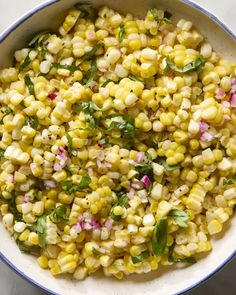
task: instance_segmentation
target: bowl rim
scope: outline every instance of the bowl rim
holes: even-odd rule
[[[34,7],[28,11],[7,27],[0,35],[0,44],[13,32],[23,23],[35,14],[43,9],[52,5],[61,0],[48,0]],[[236,41],[236,34],[216,16],[211,12],[207,9],[196,3],[190,0],[178,0],[197,10],[201,12],[210,18],[224,30],[228,34]],[[42,285],[22,272],[19,268],[14,265],[14,263],[9,260],[0,250],[0,259],[8,266],[17,274],[25,280],[42,290],[52,295],[63,295],[53,291]],[[189,291],[193,289],[207,281],[217,273],[233,259],[236,255],[236,249],[231,253],[230,253],[226,259],[215,269],[203,278],[199,280],[195,283],[188,287],[187,287],[179,292],[172,294],[177,295],[185,294]]]

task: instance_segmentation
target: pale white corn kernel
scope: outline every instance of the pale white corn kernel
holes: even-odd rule
[[[174,191],[174,195],[178,198],[188,193],[189,191],[189,187],[187,185],[183,185],[179,187]]]
[[[6,228],[9,228],[13,226],[14,218],[13,214],[9,213],[8,212],[5,216],[4,214],[2,221],[3,219],[3,223]]]
[[[153,226],[155,223],[155,219],[153,215],[154,214],[149,213],[149,214],[144,215],[143,220],[143,225],[146,226]]]
[[[225,190],[223,194],[226,200],[230,200],[234,198],[236,198],[236,188],[232,187],[234,188],[232,188]]]
[[[33,204],[29,202],[27,203],[23,203],[21,207],[22,209],[22,213],[25,214],[26,214],[32,211],[33,207]]]
[[[128,232],[131,234],[137,233],[138,232],[138,228],[137,225],[133,224],[128,224],[128,228],[127,226],[128,230]]]
[[[40,72],[44,74],[50,73],[49,72],[51,68],[51,62],[47,60],[45,60],[41,62],[40,65]]]
[[[114,48],[115,49],[111,49],[109,52],[108,51],[105,55],[106,60],[111,64],[114,64],[118,61],[121,56],[121,54],[120,50]]]
[[[162,184],[158,183],[156,183],[155,185],[154,183],[151,193],[151,197],[156,200],[159,200],[163,195],[163,188]]]
[[[144,59],[151,60],[155,60],[157,57],[157,51],[149,48],[146,48],[142,50],[141,53],[141,57]]]
[[[120,64],[116,64],[114,71],[114,72],[118,77],[123,78],[127,77],[128,75],[128,71]]]
[[[77,280],[81,280],[85,279],[86,275],[87,277],[88,269],[85,267],[78,267],[73,274],[73,277]]]
[[[192,135],[196,135],[199,131],[200,130],[199,123],[193,120],[190,120],[190,122],[188,128],[188,132]]]
[[[163,175],[164,171],[164,167],[163,166],[158,164],[159,163],[153,163],[155,162],[152,163],[153,169],[153,173],[158,176],[159,176]]]
[[[14,227],[14,231],[18,233],[19,233],[23,232],[26,228],[26,224],[23,222],[19,222],[15,223]]]
[[[131,93],[130,92],[126,98],[125,97],[125,102],[126,106],[130,107],[133,106],[138,99],[139,98],[135,95],[137,94]]]
[[[205,58],[209,58],[211,56],[212,52],[212,46],[208,43],[206,42],[202,44],[201,47],[200,51],[201,55]]]

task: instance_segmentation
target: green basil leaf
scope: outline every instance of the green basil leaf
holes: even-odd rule
[[[152,250],[155,256],[162,256],[165,250],[167,242],[168,227],[168,223],[166,218],[164,218],[155,224],[155,226],[152,235]]]
[[[129,73],[128,78],[133,81],[138,81],[144,83],[144,79],[140,77],[136,77],[135,75],[131,74],[130,75]]]
[[[146,157],[146,161],[144,162],[139,163],[136,165],[135,166],[135,171],[136,169],[139,173],[139,178],[141,178],[146,175],[150,177],[152,180],[153,176],[153,171],[152,158],[150,154],[146,152],[145,155]]]
[[[67,209],[65,205],[59,205],[61,206],[57,206],[50,215],[49,217],[52,222],[56,224],[60,224],[58,223],[69,221],[69,218],[66,213],[67,213]]]
[[[91,64],[90,76],[86,84],[87,87],[92,87],[97,71],[97,63],[95,58],[93,58]]]
[[[158,26],[160,26],[166,23],[172,23],[170,19],[169,19],[172,15],[172,14],[166,11],[164,12],[164,16],[165,17],[161,18],[158,16],[158,12],[156,8],[152,8],[154,9],[150,9],[150,13],[152,14],[155,21],[157,22]]]
[[[95,20],[96,16],[96,12],[95,10],[90,3],[86,2],[81,2],[83,3],[79,3],[75,5],[75,8],[81,11],[82,12],[82,16],[88,18],[93,19],[91,20]]]
[[[170,248],[169,246],[168,253],[168,261],[171,263],[192,263],[190,264],[196,263],[196,261],[195,257],[191,257],[179,258],[175,258],[173,257],[173,253],[175,245],[175,243],[173,243],[173,244]]]
[[[31,60],[29,56],[30,52],[28,54],[21,65],[19,66],[19,70],[20,72],[26,68],[31,62]]]
[[[159,157],[157,160],[158,164],[162,165],[167,172],[170,172],[176,170],[180,168],[180,165],[169,165],[166,163],[166,159],[163,157]]]
[[[8,115],[11,113],[13,113],[13,110],[9,107],[8,106],[4,112],[2,119],[0,120],[0,124],[3,124],[3,119]]]
[[[118,37],[119,43],[123,43],[122,42],[124,38],[126,33],[125,26],[126,25],[122,24],[119,29],[119,32]]]
[[[90,51],[84,54],[81,58],[83,61],[89,60],[93,60],[92,59],[97,51],[99,49],[103,47],[104,46],[103,42],[98,42]]]
[[[87,188],[88,188],[91,182],[91,178],[88,176],[82,176],[82,178],[79,184],[74,184],[73,185],[72,180],[66,180],[61,182],[60,184],[62,188],[62,189],[66,190],[69,194],[71,194],[78,191],[82,191]]]
[[[110,124],[107,130],[110,131],[117,129],[121,130],[124,136],[124,137],[128,137],[128,138],[132,137],[136,134],[137,130],[134,124],[134,119],[131,117],[127,115],[115,115],[112,117],[122,117],[123,121],[124,122],[112,121]]]
[[[234,184],[234,183],[236,180],[236,175],[233,176],[228,178],[225,178],[223,181],[223,185],[230,185]]]
[[[67,143],[67,145],[68,153],[71,154],[73,150],[72,143],[72,138],[70,134],[68,133],[66,133]]]
[[[30,246],[26,245],[22,242],[18,240],[17,243],[18,246],[21,252],[29,254],[38,256],[40,253],[40,247],[36,246],[32,245],[34,246]]]
[[[5,199],[2,195],[1,193],[0,196],[0,201],[1,201],[6,204],[8,204],[9,208],[9,209],[12,213],[14,217],[14,220],[17,221],[23,221],[23,218],[21,213],[17,210],[16,201],[16,196],[15,192],[12,192],[12,198],[10,199]]]
[[[117,215],[114,214],[114,209],[116,206],[120,206],[123,207],[128,208],[128,200],[129,202],[128,198],[127,194],[126,194],[122,192],[120,193],[121,194],[117,193],[118,198],[117,202],[113,205],[110,211],[110,217],[115,221],[119,221],[121,220],[121,216]]]
[[[98,257],[102,255],[103,254],[99,251],[94,247],[93,246],[92,251],[93,255],[96,257]]]
[[[27,75],[25,75],[24,79],[25,83],[28,88],[30,95],[36,96],[35,95],[34,85],[29,75],[28,73]]]
[[[173,16],[172,13],[171,13],[168,11],[164,11],[164,19],[169,19]]]
[[[27,125],[31,127],[36,130],[38,129],[39,123],[37,118],[35,117],[26,116],[25,123],[24,125]]]
[[[49,36],[48,31],[44,31],[46,32],[41,32],[35,35],[32,39],[28,44],[29,48],[30,47],[34,46],[37,42],[40,43],[43,41],[41,40],[45,38],[42,37],[45,37],[47,35],[48,37],[48,34]]]
[[[94,102],[90,101],[88,102],[82,102],[78,104],[74,104],[72,107],[72,110],[77,112],[78,111],[82,111],[86,113],[93,114],[95,111],[99,111],[100,110]]]
[[[187,228],[188,226],[189,214],[187,212],[180,210],[176,209],[172,209],[169,213],[168,215],[171,216],[176,224],[183,228]]]
[[[39,239],[39,243],[40,247],[45,248],[46,244],[46,238],[47,222],[47,216],[45,215],[41,216],[40,216],[37,221],[36,227],[36,231],[38,232]]]
[[[193,71],[199,71],[204,67],[205,63],[205,59],[200,55],[195,61],[191,62],[183,67],[176,66],[175,64],[171,62],[169,58],[166,59],[166,67],[164,70],[165,74],[169,72],[171,70],[178,73],[187,73]]]
[[[142,262],[148,258],[150,257],[148,256],[150,256],[148,251],[146,251],[148,250],[144,251],[139,255],[135,256],[131,256],[131,257],[133,264],[136,264]]]
[[[76,66],[72,65],[65,65],[57,63],[53,63],[52,66],[53,68],[60,69],[69,70],[67,71],[74,72],[80,70],[80,68]]]

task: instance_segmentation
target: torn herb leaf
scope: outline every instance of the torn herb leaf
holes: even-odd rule
[[[190,264],[196,263],[196,261],[195,257],[191,257],[179,258],[175,258],[173,257],[173,253],[175,245],[175,243],[173,243],[172,246],[169,247],[168,252],[168,261],[171,263],[192,263]]]
[[[0,120],[0,124],[3,124],[3,119],[8,115],[11,113],[13,113],[13,110],[9,107],[8,106],[4,112],[2,119]]]
[[[167,242],[168,227],[168,223],[166,218],[164,218],[155,224],[155,226],[152,235],[152,249],[153,253],[157,256],[162,256],[165,250]]]
[[[90,101],[88,102],[82,102],[78,104],[74,104],[72,107],[72,110],[77,112],[78,111],[82,111],[86,113],[93,114],[95,111],[99,111],[100,110],[94,102]]]
[[[117,201],[112,207],[110,211],[110,217],[115,221],[120,221],[121,219],[121,215],[115,215],[114,213],[114,209],[116,206],[120,206],[126,208],[128,207],[128,199],[127,194],[126,194],[122,192],[121,194],[117,193],[118,200]]]
[[[68,133],[66,133],[67,143],[67,149],[69,154],[71,154],[73,150],[72,142],[72,138],[70,134]]]
[[[146,152],[145,154],[146,158],[146,161],[139,163],[136,165],[135,166],[135,171],[136,169],[139,173],[139,178],[141,178],[146,175],[150,178],[152,179],[153,175],[153,171],[152,158],[150,154]]]
[[[86,84],[87,87],[92,87],[93,85],[94,80],[97,72],[97,63],[95,58],[93,58],[91,64],[90,76]]]
[[[169,165],[166,163],[166,159],[164,157],[160,157],[157,159],[157,163],[163,166],[165,170],[165,171],[170,172],[176,170],[180,168],[180,165]]]
[[[93,255],[96,257],[98,257],[102,255],[102,253],[94,247],[93,246],[92,251]]]
[[[25,244],[25,243],[18,240],[17,243],[18,246],[21,252],[37,256],[40,254],[40,247],[38,246],[32,245],[34,246],[29,246]]]
[[[168,12],[166,12],[168,11],[164,12],[164,17],[160,17],[158,14],[158,10],[155,8],[151,9],[150,8],[150,13],[151,13],[154,19],[157,23],[157,24],[159,27],[164,24],[167,23],[172,23],[170,19],[169,19],[172,15]]]
[[[96,53],[98,49],[102,48],[104,46],[103,42],[98,42],[90,51],[84,54],[81,58],[83,61],[89,60],[93,60],[92,59]]]
[[[172,70],[173,71],[179,73],[187,73],[193,71],[199,71],[204,67],[205,63],[205,59],[200,55],[195,61],[191,62],[183,67],[176,66],[175,64],[171,62],[169,58],[166,58],[166,66],[164,70],[164,72],[165,74]]]
[[[19,70],[20,72],[26,68],[31,62],[30,55],[29,57],[30,51],[28,54],[21,65],[19,66]]]
[[[76,66],[72,65],[65,65],[57,63],[53,63],[52,66],[54,68],[58,69],[62,69],[67,70],[73,73],[73,72],[81,70],[80,69],[80,68]]]
[[[36,226],[36,230],[38,234],[39,238],[39,243],[40,247],[45,248],[46,244],[46,238],[47,222],[47,217],[48,216],[44,215],[38,218]]]
[[[144,251],[140,254],[136,256],[131,256],[131,257],[133,264],[136,264],[142,262],[148,258],[150,257],[148,256],[150,256],[148,251],[146,251],[148,250]]]
[[[119,29],[119,32],[118,37],[119,43],[123,43],[122,42],[124,38],[126,33],[125,26],[126,25],[122,24]]]
[[[69,220],[69,218],[66,213],[67,213],[67,209],[65,205],[59,205],[61,206],[57,206],[50,215],[49,217],[52,222],[56,224],[58,224],[62,222],[65,222]]]
[[[72,180],[66,180],[61,182],[60,184],[62,188],[62,189],[66,190],[69,194],[71,194],[78,191],[82,191],[87,188],[89,188],[89,186],[91,182],[91,178],[88,176],[82,176],[82,178],[79,184],[73,184]]]
[[[48,32],[49,31],[44,31],[46,32],[41,32],[35,35],[32,39],[28,44],[29,47],[33,47],[36,43],[41,43],[43,38],[45,35],[49,35]]]
[[[187,212],[180,210],[176,209],[172,209],[169,213],[168,215],[171,216],[176,224],[183,228],[187,228],[188,226],[189,214]]]
[[[92,5],[90,3],[86,2],[81,2],[83,3],[79,3],[75,5],[75,8],[82,12],[82,17],[90,18],[90,19],[94,20],[96,17],[96,12]]]
[[[133,81],[138,81],[142,83],[144,83],[144,79],[140,77],[136,77],[135,75],[131,74],[130,75],[129,73],[128,78]]]
[[[9,208],[9,209],[12,213],[14,217],[14,220],[17,221],[23,221],[22,214],[17,210],[16,199],[16,195],[14,191],[12,193],[12,198],[10,199],[5,199],[2,195],[1,193],[0,196],[0,201],[1,201],[6,204],[8,204]]]
[[[173,16],[172,13],[171,13],[168,11],[164,11],[164,19],[169,19]]]
[[[36,130],[38,129],[39,123],[37,118],[35,117],[26,116],[25,122],[24,126],[25,125],[29,126]]]
[[[223,183],[223,185],[230,185],[234,184],[234,183],[236,180],[236,175],[233,176],[228,178],[224,178]]]
[[[134,136],[136,134],[137,130],[134,124],[134,119],[131,117],[127,115],[115,115],[114,118],[118,118],[118,117],[122,118],[122,121],[117,121],[113,120],[110,124],[107,130],[110,131],[115,130],[113,129],[118,129],[123,132],[124,137],[125,137],[129,138]]]
[[[35,95],[34,85],[29,75],[28,73],[26,76],[25,74],[24,80],[27,87],[29,91],[30,95],[36,96]]]

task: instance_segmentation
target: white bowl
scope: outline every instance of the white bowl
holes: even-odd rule
[[[67,294],[73,295],[78,294],[96,294],[96,295],[108,293],[111,295],[133,294],[137,295],[142,294],[156,294],[160,295],[181,294],[193,288],[210,277],[225,265],[236,253],[235,235],[236,229],[236,218],[233,218],[225,227],[224,233],[215,239],[213,243],[213,251],[193,265],[186,268],[178,269],[173,269],[166,266],[164,270],[159,270],[150,274],[142,275],[133,275],[122,281],[106,277],[101,274],[95,274],[83,281],[79,282],[63,278],[55,278],[51,276],[49,272],[39,268],[35,258],[21,253],[15,243],[10,237],[0,221],[0,234],[1,238],[0,249],[0,257],[21,276],[49,293],[62,295]],[[216,51],[223,57],[235,62],[236,58],[235,54],[236,50],[236,37],[230,30],[213,15],[190,1],[184,0],[161,0],[157,1],[149,0],[96,0],[90,1],[96,5],[105,4],[122,12],[131,12],[140,16],[144,15],[147,10],[155,6],[166,9],[174,14],[174,19],[178,19],[183,17],[192,21],[199,30],[205,35]],[[25,45],[28,39],[36,33],[42,30],[49,29],[57,29],[66,13],[67,8],[72,7],[79,0],[49,0],[33,9],[19,19],[1,34],[0,39],[0,49],[1,57],[0,66],[8,66],[12,60],[14,50],[18,49]]]

